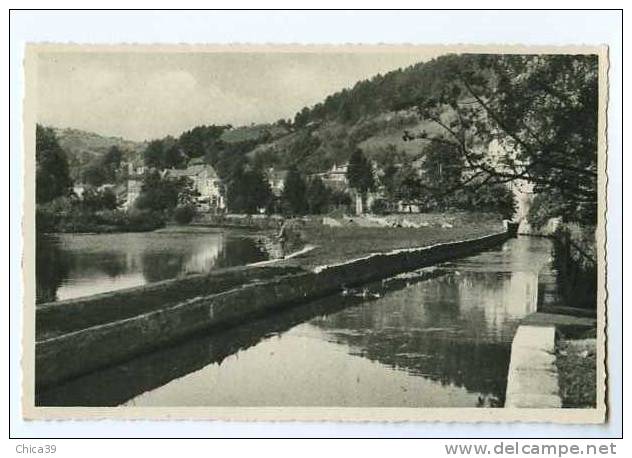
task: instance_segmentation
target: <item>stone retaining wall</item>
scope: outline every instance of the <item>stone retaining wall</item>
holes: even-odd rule
[[[209,295],[209,289],[197,292],[193,286],[199,279],[182,288],[191,299],[183,299],[173,305],[156,308],[160,298],[160,290],[148,288],[154,309],[144,310],[144,296],[138,292],[127,297],[125,293],[109,293],[109,295],[75,301],[71,313],[75,324],[72,331],[50,337],[44,332],[39,333],[36,345],[36,385],[40,387],[61,382],[72,377],[123,361],[132,357],[213,327],[237,325],[245,322],[275,309],[301,303],[338,292],[344,286],[353,286],[473,253],[502,243],[510,237],[510,233],[504,232],[475,239],[420,248],[396,250],[388,253],[380,253],[330,266],[323,266],[312,271],[291,272],[281,276],[271,274],[270,278],[244,283],[231,289]],[[92,318],[79,318],[79,314],[94,310],[105,314],[109,303],[116,305],[118,301],[135,304],[136,315],[77,329],[78,322]],[[44,308],[47,318],[54,317],[57,329],[62,328],[64,308],[57,308],[53,311]],[[37,319],[41,325],[49,326],[44,315]]]
[[[521,325],[518,329],[512,343],[505,404],[506,408],[558,408],[562,407],[559,391],[557,368],[555,364],[556,357],[555,352],[556,332],[554,326],[543,326]]]
[[[185,300],[200,296],[206,296],[233,288],[250,282],[266,280],[278,276],[283,276],[301,271],[301,268],[265,266],[259,267],[240,266],[231,268],[221,269],[204,274],[191,275],[186,277],[167,280],[117,291],[108,292],[91,296],[48,303],[38,304],[36,308],[36,340],[41,340],[99,325],[129,318],[176,304]]]

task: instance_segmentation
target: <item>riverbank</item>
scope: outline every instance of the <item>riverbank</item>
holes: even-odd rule
[[[560,395],[562,400],[562,407],[569,408],[596,408],[597,381],[596,366],[597,368],[595,330],[591,329],[578,336],[561,336],[558,341],[556,363],[559,374]]]
[[[432,245],[476,238],[503,231],[502,221],[489,220],[475,225],[451,227],[430,227],[408,228],[401,227],[387,228],[353,226],[349,227],[330,227],[319,224],[311,224],[307,223],[300,228],[301,236],[305,243],[316,247],[309,252],[283,263],[286,264],[311,269],[324,265],[339,263],[377,252],[425,247]]]

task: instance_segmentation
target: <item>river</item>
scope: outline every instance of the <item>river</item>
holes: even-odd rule
[[[83,234],[61,234],[40,236],[37,241],[36,268],[36,294],[38,303],[69,299],[146,284],[189,274],[208,272],[213,269],[250,263],[268,259],[265,250],[254,238],[227,232],[176,233],[171,232],[151,232],[147,233]]]
[[[503,406],[511,342],[519,321],[555,292],[555,273],[551,269],[551,241],[541,238],[519,237],[491,250],[431,268],[405,274],[352,291],[309,303],[245,325],[192,340],[79,379],[37,395],[38,405],[217,406],[327,406],[400,407],[498,407]]]

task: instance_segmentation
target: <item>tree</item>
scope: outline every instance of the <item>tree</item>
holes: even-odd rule
[[[98,187],[106,183],[116,183],[117,175],[121,165],[123,154],[121,150],[116,146],[112,146],[104,155],[96,158],[84,169],[82,178],[85,183],[94,186]]]
[[[65,196],[70,193],[72,186],[72,182],[69,172],[66,154],[59,144],[54,129],[41,126],[38,124],[36,127],[36,200],[37,204],[49,202],[55,198]]]
[[[272,200],[272,192],[268,182],[260,170],[252,169],[239,169],[233,175],[229,182],[228,191],[228,201],[231,211],[250,214],[257,213],[259,209],[263,209],[268,208]]]
[[[368,191],[373,189],[375,185],[372,166],[359,148],[356,148],[350,156],[347,173],[347,177],[350,186],[364,196]]]
[[[449,144],[455,147],[464,159],[470,181],[483,180],[484,184],[500,184],[518,180],[534,183],[534,193],[560,197],[565,203],[564,208],[573,208],[567,215],[575,221],[592,225],[596,224],[597,185],[598,57],[594,55],[470,55],[453,57],[449,63],[451,77],[443,86],[438,96],[419,100],[416,106],[420,115],[438,125],[441,133],[412,135],[405,131],[404,139],[422,138],[435,143]]]
[[[181,134],[177,141],[180,148],[191,158],[202,157],[209,153],[213,153],[220,148],[221,144],[220,138],[225,130],[230,128],[226,125],[213,125],[207,126],[203,125],[194,128]]]
[[[114,145],[107,152],[104,156],[102,162],[103,167],[106,171],[106,176],[109,183],[113,183],[116,181],[117,175],[121,166],[122,161],[123,157],[123,153],[118,146]]]
[[[83,174],[83,181],[90,186],[99,187],[107,182],[106,170],[102,166],[99,160],[90,164],[84,169]]]
[[[158,140],[152,140],[148,145],[143,154],[145,165],[160,170],[172,168],[185,168],[188,159],[187,155],[183,152],[176,141],[173,137],[168,137]]]
[[[194,195],[193,184],[189,178],[183,177],[175,179],[162,176],[158,171],[151,171],[144,176],[140,194],[134,203],[137,208],[163,212],[171,212],[178,204],[185,205],[190,203],[190,196]]]
[[[290,167],[286,177],[283,191],[281,197],[283,207],[286,214],[299,215],[305,214],[308,210],[308,203],[306,197],[306,183],[302,176],[295,167]]]
[[[410,161],[405,161],[396,171],[393,176],[391,183],[391,195],[397,199],[407,203],[417,202],[423,197],[421,180],[416,171],[411,165]]]
[[[514,216],[516,206],[515,197],[512,191],[506,184],[500,183],[485,183],[479,179],[456,191],[448,202],[450,206],[464,210],[497,213],[504,219],[510,219]]]
[[[440,196],[449,193],[461,184],[464,167],[464,160],[455,146],[441,143],[431,143],[426,149],[423,154],[423,161],[421,165],[421,169],[423,173],[423,183],[426,189],[436,195]]]
[[[191,205],[185,205],[183,206],[179,206],[175,208],[173,216],[175,221],[179,224],[189,224],[195,217],[197,213],[195,206]]]
[[[306,195],[307,207],[310,214],[320,214],[324,212],[331,203],[331,192],[325,185],[320,177],[316,177],[309,180],[306,189]]]
[[[116,196],[112,190],[108,188],[101,190],[95,187],[88,187],[82,195],[80,205],[85,209],[92,212],[103,210],[113,210],[117,208],[118,204]]]

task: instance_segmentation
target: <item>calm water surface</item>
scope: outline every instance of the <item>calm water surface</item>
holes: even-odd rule
[[[178,345],[81,379],[38,396],[39,405],[219,406],[323,406],[490,407],[503,406],[511,342],[520,319],[535,310],[544,293],[551,295],[555,280],[550,268],[550,241],[536,238],[518,238],[507,242],[501,247],[430,269],[434,278],[420,282],[422,271],[410,273],[369,285],[366,289],[313,302],[250,324]]]
[[[37,242],[37,303],[68,299],[136,286],[195,273],[204,273],[216,268],[245,264],[266,259],[267,255],[254,239],[234,236],[229,233],[151,233],[84,234],[61,234],[41,237]]]

